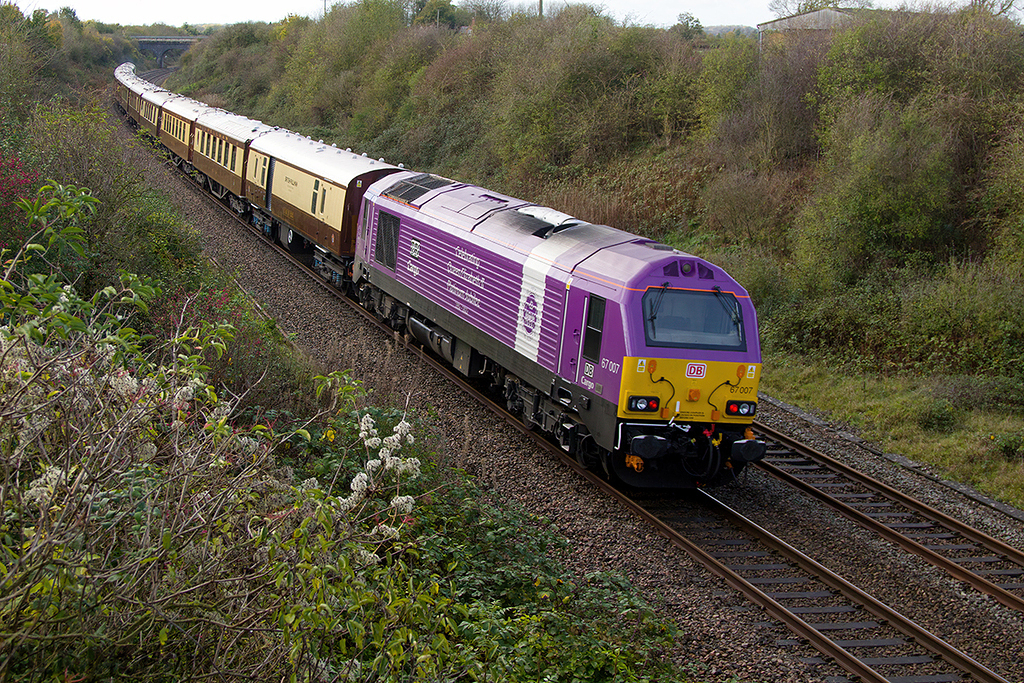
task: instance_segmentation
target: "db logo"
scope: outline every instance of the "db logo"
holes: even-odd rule
[[[706,375],[707,366],[703,363],[688,363],[686,369],[686,378],[703,379]]]

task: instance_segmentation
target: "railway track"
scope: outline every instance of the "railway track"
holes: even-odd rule
[[[758,466],[763,470],[820,502],[857,524],[878,534],[887,540],[916,555],[1011,609],[1024,612],[1024,552],[967,525],[883,483],[763,425],[757,425],[757,429],[769,443],[768,455]]]
[[[704,491],[699,491],[699,504],[681,514],[677,501],[654,498],[633,503],[640,514],[649,515],[664,535],[708,569],[787,627],[801,640],[811,644],[828,659],[862,681],[901,683],[942,683],[952,681],[1006,681],[1003,677],[766,530]]]
[[[637,501],[607,484],[506,414],[501,407],[446,366],[414,345],[406,345],[422,359],[547,450],[558,455],[562,462],[656,529],[672,543],[793,632],[795,642],[807,642],[819,650],[822,663],[833,663],[849,673],[850,679],[899,683],[943,683],[947,681],[1007,681],[1000,675],[872,597],[833,572],[703,493],[698,494],[701,503],[694,509],[681,508],[679,499]],[[783,464],[804,473],[812,472],[796,450],[771,434],[773,462],[781,471]],[[306,271],[317,284],[338,297],[343,295],[312,272],[303,259],[264,239],[259,232],[250,228],[262,241]],[[346,297],[353,309],[375,324],[388,336],[395,336],[389,328]],[[806,480],[835,484],[826,471],[805,476]],[[866,492],[852,491],[851,502],[881,502],[864,497]],[[966,545],[947,538],[932,538],[940,545]],[[238,219],[225,205],[214,201],[226,214]],[[868,511],[883,512],[879,506],[867,506]],[[816,488],[840,490],[835,485]]]

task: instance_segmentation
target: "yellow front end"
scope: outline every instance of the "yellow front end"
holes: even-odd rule
[[[619,399],[618,417],[627,420],[670,420],[692,422],[750,423],[753,417],[760,374],[760,364],[753,364],[717,361],[712,362],[664,358],[626,357],[623,361],[623,371]]]

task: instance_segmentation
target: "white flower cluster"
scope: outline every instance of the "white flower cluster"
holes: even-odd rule
[[[206,386],[205,382],[198,378],[192,378],[187,384],[176,391],[171,403],[172,410],[185,410],[195,397],[196,390],[205,390]]]
[[[26,503],[35,504],[41,507],[48,503],[57,488],[66,484],[69,474],[59,467],[48,466],[43,472],[41,476],[30,483],[29,490],[24,494],[23,499]]]
[[[372,566],[380,563],[381,559],[379,556],[374,553],[361,548],[360,548],[355,551],[355,556],[354,558],[356,563],[361,566]]]
[[[367,413],[360,419],[360,439],[365,442],[369,439],[378,437],[378,432],[375,426],[375,423],[371,415]]]
[[[248,455],[254,455],[258,450],[260,446],[260,442],[253,438],[246,436],[239,436],[237,442],[243,454]]]
[[[158,450],[156,444],[150,441],[141,443],[138,449],[138,457],[141,462],[150,462],[156,455]]]
[[[341,511],[346,512],[356,508],[383,480],[384,476],[389,473],[397,479],[418,477],[421,472],[421,462],[416,458],[403,458],[395,455],[403,443],[412,444],[414,440],[411,431],[411,424],[404,420],[400,421],[395,427],[392,434],[382,440],[378,435],[375,422],[370,414],[365,414],[360,421],[360,437],[367,449],[380,448],[377,456],[368,460],[363,471],[356,474],[350,484],[352,495],[339,500],[337,504]],[[390,504],[401,514],[408,514],[412,509],[414,499],[409,496],[398,496]]]
[[[399,530],[396,528],[382,523],[376,525],[371,532],[371,537],[385,540],[392,539],[397,539],[399,536]]]
[[[67,309],[66,305],[70,302],[69,294],[75,294],[75,290],[69,285],[66,284],[61,287],[60,294],[58,297],[58,301],[50,307],[50,311],[54,314],[63,312]]]
[[[414,498],[411,496],[395,496],[390,503],[390,507],[394,508],[399,515],[407,515],[412,511],[414,503]]]
[[[136,398],[140,388],[140,384],[134,376],[125,370],[121,369],[114,372],[110,377],[110,386],[120,396],[127,399]]]
[[[353,479],[349,487],[356,493],[365,493],[369,486],[370,480],[368,475],[364,472],[359,472]]]

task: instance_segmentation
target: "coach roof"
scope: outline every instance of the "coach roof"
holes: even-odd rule
[[[275,130],[275,128],[258,121],[226,111],[219,109],[211,109],[200,114],[198,118],[197,123],[219,133],[223,134],[236,140],[249,141]]]
[[[367,172],[385,169],[400,169],[396,166],[326,144],[322,141],[316,141],[285,129],[275,129],[252,141],[251,149],[301,169],[313,175],[347,186],[350,181]]]

